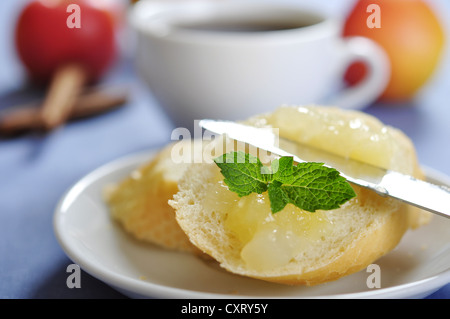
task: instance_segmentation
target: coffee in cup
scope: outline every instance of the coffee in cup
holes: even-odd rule
[[[389,79],[389,62],[384,52],[374,41],[359,37],[341,38],[341,23],[336,19],[317,11],[313,11],[296,4],[271,1],[169,1],[163,2],[142,0],[131,9],[130,22],[137,35],[136,68],[147,83],[154,96],[178,126],[191,125],[193,120],[205,118],[240,120],[259,113],[269,112],[282,104],[329,104],[345,108],[360,109],[373,102],[383,91]],[[340,88],[345,71],[353,61],[363,61],[368,67],[369,72],[364,80],[355,87]]]

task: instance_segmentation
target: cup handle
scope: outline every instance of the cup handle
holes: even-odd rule
[[[352,62],[359,61],[365,63],[368,71],[364,79],[359,83],[351,87],[345,88],[332,99],[331,104],[344,108],[351,109],[361,109],[366,107],[373,102],[382,94],[388,83],[390,76],[390,62],[384,50],[375,42],[367,38],[355,36],[342,39],[345,53],[344,61],[341,65],[345,66],[341,72],[341,80],[345,72]]]

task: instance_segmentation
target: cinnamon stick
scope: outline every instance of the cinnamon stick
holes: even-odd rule
[[[67,120],[73,120],[96,115],[112,110],[126,103],[128,97],[128,93],[124,91],[116,90],[112,93],[110,88],[94,89],[90,91],[83,92],[76,100],[74,106],[67,116]],[[9,112],[0,118],[0,135],[12,136],[25,131],[36,130],[41,130],[44,125],[41,114],[42,110],[39,104],[31,104]]]
[[[85,69],[79,65],[75,64],[62,65],[57,71],[56,71],[48,90],[47,95],[40,110],[40,114],[43,127],[46,130],[51,130],[63,124],[69,116],[75,104],[77,97],[80,93],[87,79],[87,74]]]

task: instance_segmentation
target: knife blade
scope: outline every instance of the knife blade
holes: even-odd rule
[[[382,196],[390,197],[450,219],[450,188],[444,185],[438,185],[425,181],[391,170],[379,167],[349,158],[345,158],[335,154],[316,148],[298,143],[279,136],[270,129],[259,128],[230,121],[204,119],[199,121],[199,126],[215,134],[225,135],[232,139],[271,153],[278,156],[291,156],[296,163],[307,162],[320,162],[339,171],[341,175],[351,183],[371,190]]]

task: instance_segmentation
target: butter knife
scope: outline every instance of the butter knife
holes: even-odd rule
[[[199,122],[199,126],[215,134],[225,135],[232,139],[271,153],[278,156],[291,156],[295,162],[320,162],[339,171],[341,175],[351,183],[371,190],[382,196],[388,196],[444,217],[450,218],[450,188],[443,185],[438,185],[417,179],[411,176],[344,157],[309,146],[297,143],[281,137],[274,133],[272,129],[259,128],[230,121],[204,119]]]

